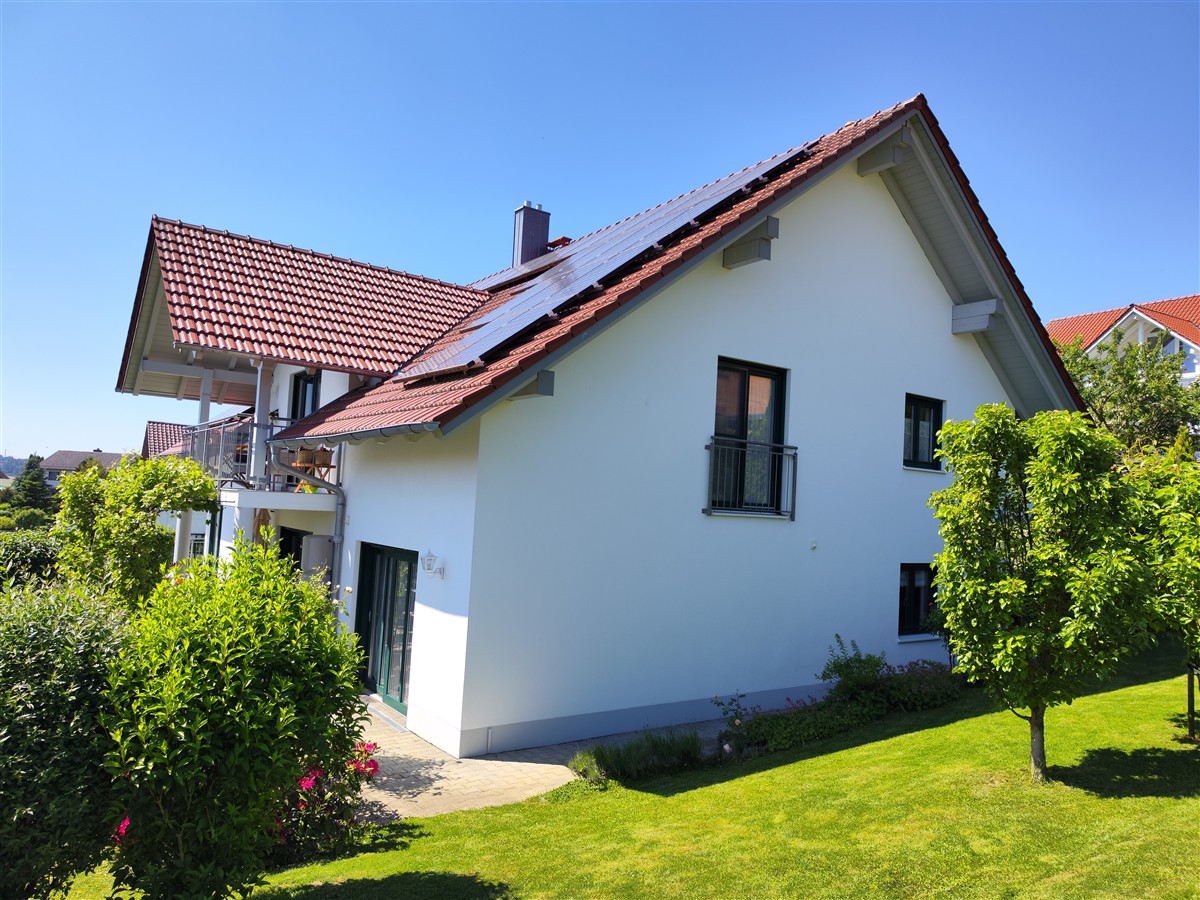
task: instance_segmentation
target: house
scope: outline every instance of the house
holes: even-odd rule
[[[327,551],[333,584],[352,588],[343,616],[367,650],[366,683],[406,716],[409,729],[458,757],[713,717],[712,694],[744,691],[747,705],[777,706],[812,693],[835,633],[897,663],[946,653],[922,623],[931,602],[929,562],[940,544],[926,498],[949,479],[933,451],[942,420],[969,418],[981,402],[1008,402],[1023,416],[1048,408],[1080,408],[1080,400],[924,97],[917,97],[573,241],[549,241],[549,213],[530,204],[516,210],[513,266],[464,287],[161,218],[153,221],[117,389],[201,399],[201,422],[211,398],[253,406],[241,422],[193,432],[222,478],[219,542],[226,547],[233,528],[270,521],[313,562]]]
[[[1182,382],[1186,384],[1195,381],[1200,350],[1200,295],[1190,295],[1051,320],[1046,325],[1047,332],[1056,343],[1067,345],[1079,338],[1084,351],[1092,351],[1115,334],[1120,334],[1122,340],[1141,344],[1150,341],[1161,341],[1165,353],[1184,352]]]
[[[105,469],[109,469],[121,459],[124,454],[105,452],[96,449],[92,451],[79,451],[59,450],[42,460],[40,467],[44,472],[47,486],[56,491],[63,475],[76,471],[85,461],[92,460]]]

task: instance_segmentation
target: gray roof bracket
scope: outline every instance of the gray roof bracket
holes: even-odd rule
[[[722,266],[731,270],[744,265],[762,260],[771,260],[770,242],[779,237],[779,221],[776,217],[768,216],[762,222],[743,237],[722,252]]]
[[[986,331],[991,328],[993,317],[999,312],[999,301],[995,299],[987,299],[979,301],[955,305],[952,309],[951,334],[962,334]]]

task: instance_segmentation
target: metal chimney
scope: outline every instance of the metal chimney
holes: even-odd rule
[[[525,201],[524,205],[515,210],[513,257],[513,267],[519,266],[546,253],[549,239],[549,225],[550,213],[543,210],[541,204],[535,206],[529,201]]]

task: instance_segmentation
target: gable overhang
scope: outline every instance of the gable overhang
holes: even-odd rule
[[[1145,322],[1152,328],[1167,334],[1192,348],[1200,348],[1200,344],[1182,335],[1176,326],[1157,317],[1152,311],[1133,305],[1109,328],[1084,349],[1090,350],[1112,337],[1116,332],[1127,333],[1137,321]]]
[[[258,367],[261,361],[348,372],[366,377],[377,377],[383,373],[349,368],[336,368],[313,361],[280,355],[239,353],[219,346],[180,341],[167,298],[152,226],[148,240],[116,385],[117,392],[192,400],[207,396],[217,404],[248,406],[255,404]]]
[[[1083,402],[994,233],[933,115],[924,104],[913,115],[884,132],[857,152],[861,177],[880,177],[954,305],[948,325],[956,333],[973,337],[1020,415],[1027,416],[1045,409],[1083,409]]]

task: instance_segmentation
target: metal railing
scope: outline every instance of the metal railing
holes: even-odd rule
[[[793,446],[725,437],[714,436],[706,446],[709,456],[709,501],[703,512],[708,515],[723,514],[762,515],[795,519],[797,448]]]
[[[218,487],[300,492],[306,489],[304,480],[281,474],[265,464],[262,484],[256,484],[252,468],[252,461],[257,428],[250,414],[236,416],[187,428],[182,453],[198,463],[217,481]],[[284,462],[327,481],[337,482],[338,449],[287,451]],[[292,424],[289,420],[274,418],[265,426],[267,440]]]

